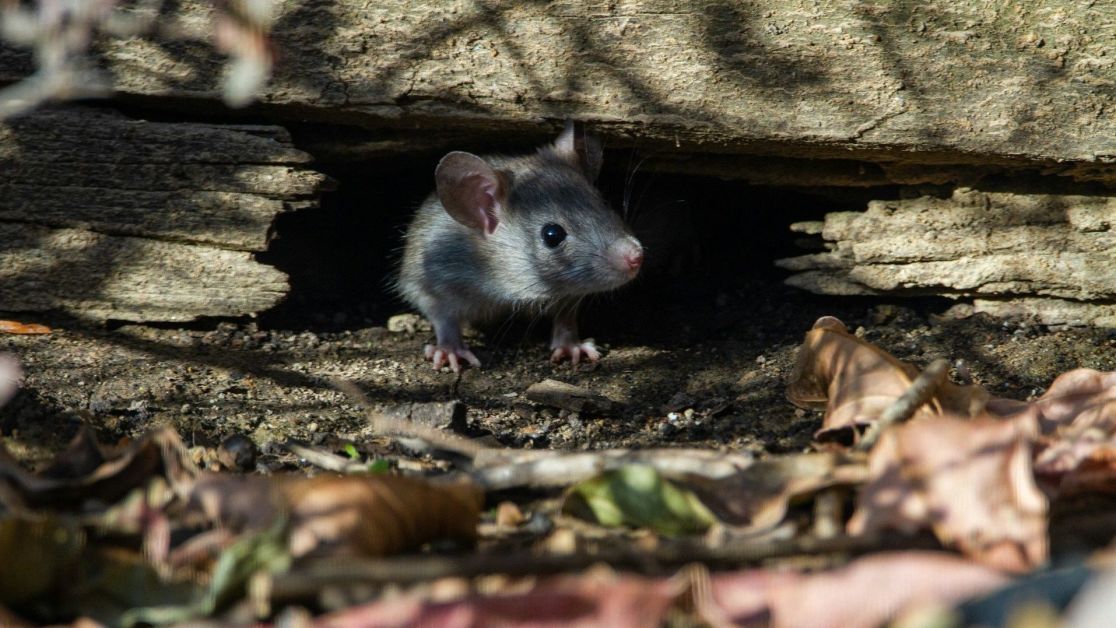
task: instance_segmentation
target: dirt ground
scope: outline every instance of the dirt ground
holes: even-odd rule
[[[455,374],[435,371],[419,356],[431,333],[419,319],[416,331],[389,331],[387,325],[358,325],[343,331],[263,329],[255,322],[223,323],[188,330],[129,325],[111,329],[58,328],[48,336],[0,336],[0,349],[17,355],[25,370],[25,389],[0,414],[6,445],[33,466],[60,450],[81,424],[94,427],[106,441],[137,435],[156,425],[174,425],[190,444],[212,446],[234,433],[247,436],[262,450],[258,465],[270,471],[299,464],[277,444],[296,438],[339,452],[347,442],[372,455],[398,455],[373,435],[357,405],[332,388],[331,379],[354,380],[376,404],[460,399],[468,408],[465,433],[478,437],[489,435],[506,447],[567,449],[687,445],[767,454],[807,450],[821,416],[797,409],[784,399],[784,383],[803,335],[818,316],[834,315],[898,358],[923,365],[940,356],[954,361],[954,380],[972,379],[998,395],[1024,399],[1040,394],[1057,374],[1076,367],[1116,370],[1116,335],[1101,329],[1053,330],[978,316],[962,319],[942,317],[947,301],[886,301],[811,296],[784,286],[773,276],[746,279],[733,289],[698,297],[657,292],[622,294],[599,302],[583,314],[583,330],[607,349],[600,363],[575,369],[549,364],[544,340],[548,324],[511,323],[471,339],[485,367]],[[523,395],[528,386],[547,378],[573,383],[623,403],[623,410],[610,417],[571,413],[529,403]]]
[[[436,372],[419,356],[433,333],[413,315],[404,331],[389,331],[391,317],[409,311],[387,288],[402,226],[428,190],[437,153],[403,159],[323,168],[342,184],[317,210],[281,215],[272,249],[260,258],[291,274],[292,293],[287,303],[255,320],[201,322],[180,328],[131,324],[92,329],[42,317],[7,314],[7,318],[51,324],[56,332],[45,336],[0,336],[0,350],[18,355],[26,374],[25,390],[0,411],[0,429],[13,453],[35,465],[61,449],[81,424],[94,427],[105,442],[135,436],[156,425],[172,424],[190,444],[212,447],[231,435],[247,435],[262,452],[258,464],[272,470],[300,464],[279,445],[292,438],[339,451],[348,443],[374,456],[400,455],[370,430],[360,408],[331,386],[334,379],[357,382],[374,404],[459,400],[468,407],[464,433],[513,447],[571,449],[684,445],[768,454],[803,451],[820,425],[820,414],[795,409],[784,397],[785,380],[802,337],[818,317],[831,314],[900,359],[922,366],[941,356],[955,363],[954,380],[972,379],[997,395],[1023,399],[1040,394],[1057,374],[1076,367],[1116,370],[1116,333],[1096,329],[1058,330],[986,318],[941,316],[954,304],[947,300],[816,296],[785,286],[772,260],[803,252],[787,225],[841,210],[863,210],[868,199],[898,194],[897,189],[821,189],[763,188],[732,181],[636,172],[637,156],[610,155],[600,185],[614,206],[622,209],[647,248],[645,271],[632,287],[590,300],[581,315],[581,331],[605,349],[600,363],[579,368],[548,363],[549,320],[509,321],[470,339],[484,366],[462,373]],[[523,397],[527,387],[548,377],[575,384],[625,404],[620,412],[607,416],[580,414],[534,405]]]

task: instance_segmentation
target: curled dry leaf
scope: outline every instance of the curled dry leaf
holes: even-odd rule
[[[191,500],[193,505],[211,519],[235,529],[262,529],[281,516],[290,517],[290,551],[296,557],[312,554],[356,554],[384,556],[412,549],[432,540],[449,539],[471,542],[476,539],[476,529],[483,500],[483,493],[472,484],[436,484],[420,479],[388,475],[366,476],[320,476],[312,478],[291,477],[229,476],[212,474],[199,481]]]
[[[800,348],[787,390],[787,399],[796,405],[808,409],[825,409],[823,427],[815,436],[820,440],[844,439],[848,431],[856,432],[873,422],[909,388],[919,372],[916,367],[902,362],[875,346],[851,334],[840,320],[827,316],[817,320]],[[982,411],[988,393],[976,386],[960,386],[945,382],[925,406],[916,411],[914,417],[939,415],[948,412],[964,416],[972,416]]]
[[[432,602],[414,595],[388,599],[326,615],[312,624],[316,628],[367,628],[405,626],[550,626],[591,627],[606,626],[619,628],[663,625],[669,611],[684,590],[684,583],[679,579],[656,580],[635,576],[614,574],[604,570],[593,570],[587,574],[552,578],[540,582],[527,592],[499,595],[473,595],[452,602]]]
[[[37,324],[22,323],[17,321],[5,320],[0,320],[0,333],[24,335],[35,335],[50,334],[53,330],[48,326]]]
[[[105,447],[98,444],[91,430],[83,429],[49,467],[36,475],[22,468],[0,443],[0,503],[9,507],[50,508],[65,510],[80,510],[90,503],[113,504],[154,477],[161,476],[176,495],[183,496],[188,493],[198,472],[176,432],[169,428],[156,430],[123,447]]]
[[[296,557],[320,550],[337,551],[345,548],[368,556],[381,556],[412,549],[432,540],[447,539],[471,542],[475,540],[480,511],[483,504],[483,495],[474,485],[464,483],[436,485],[424,480],[399,476],[382,475],[371,477],[349,476],[323,476],[284,483],[281,487],[290,507],[292,519],[291,550]]]
[[[22,323],[17,321],[5,320],[0,320],[0,333],[19,335],[42,335],[54,332],[50,327],[44,325],[31,323]]]
[[[731,476],[713,480],[691,477],[686,483],[722,522],[756,531],[772,528],[781,523],[791,502],[832,486],[862,484],[867,478],[868,473],[865,456],[833,452],[825,452],[775,457],[759,461]]]
[[[1044,436],[1039,439],[1035,465],[1035,472],[1049,484],[1058,487],[1059,492],[1103,489],[1116,483],[1116,475],[1111,474],[1116,456],[1116,372],[1102,372],[1089,369],[1077,369],[1060,375],[1040,398],[1026,403],[998,399],[989,404],[989,410],[1009,415],[1016,419],[1024,418],[1036,422]]]
[[[800,626],[854,628],[879,626],[922,605],[953,606],[964,600],[995,590],[1007,583],[1008,577],[989,568],[946,553],[908,551],[877,554],[861,558],[840,569],[806,575],[786,572],[756,571],[717,574],[712,577],[713,598],[722,616],[736,625],[768,624],[777,627],[796,627]]]
[[[1017,421],[984,417],[968,420],[945,416],[922,418],[886,431],[869,456],[870,480],[860,493],[857,509],[848,525],[851,534],[871,534],[885,529],[916,530],[929,526],[944,544],[958,548],[968,556],[996,568],[1011,571],[1025,571],[1044,563],[1047,557],[1047,501],[1035,483],[1031,462],[1031,440],[1034,436],[1034,425],[1026,416]]]

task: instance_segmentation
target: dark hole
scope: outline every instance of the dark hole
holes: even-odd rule
[[[617,293],[589,300],[586,316],[599,317],[605,329],[624,328],[637,307],[643,313],[649,303],[656,304],[656,311],[669,312],[671,307],[703,302],[713,303],[724,296],[753,291],[758,302],[799,292],[782,284],[788,273],[774,266],[775,259],[816,251],[802,248],[803,235],[790,232],[790,223],[819,219],[831,211],[862,211],[871,199],[896,198],[897,188],[801,188],[754,186],[741,181],[634,170],[640,156],[628,151],[609,152],[598,185],[615,208],[624,212],[646,248],[646,266],[637,282]],[[412,310],[392,293],[389,285],[400,253],[401,237],[414,210],[433,189],[433,169],[442,151],[399,155],[381,160],[315,165],[339,181],[338,190],[325,196],[321,208],[283,214],[277,220],[273,245],[258,258],[290,274],[292,289],[287,301],[260,316],[261,325],[278,328],[337,330],[384,324],[391,315]]]

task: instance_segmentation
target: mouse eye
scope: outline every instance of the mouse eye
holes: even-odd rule
[[[563,227],[557,224],[550,223],[543,226],[541,232],[542,237],[545,244],[549,248],[555,248],[565,240],[567,234]]]

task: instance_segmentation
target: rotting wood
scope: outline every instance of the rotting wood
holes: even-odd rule
[[[597,122],[613,146],[636,145],[666,152],[748,154],[926,164],[1043,164],[1058,172],[1113,181],[1112,157],[1116,155],[1116,119],[1105,111],[1111,100],[1116,5],[1109,3],[987,3],[758,0],[748,3],[647,0],[601,3],[576,0],[542,3],[441,0],[437,2],[323,3],[278,2],[273,39],[283,58],[261,99],[272,115],[357,126],[510,133],[542,133],[539,121],[576,117]],[[103,41],[99,50],[120,94],[160,99],[162,107],[187,109],[218,101],[223,58],[207,44],[137,37]],[[212,31],[210,2],[189,0],[170,6],[161,31],[208,43]],[[16,80],[30,72],[27,53],[5,49],[0,52],[0,80]]]
[[[872,201],[866,211],[829,213],[819,230],[830,251],[780,260],[778,265],[796,272],[786,282],[822,294],[929,294],[974,298],[975,310],[1002,316],[1028,317],[1049,325],[1082,324],[1116,326],[1116,199],[1102,194],[1036,194],[959,188],[946,198],[927,196],[891,201]],[[805,233],[819,233],[818,223],[803,223],[793,228]]]
[[[575,412],[586,412],[604,414],[612,414],[623,408],[621,404],[607,397],[577,386],[551,379],[547,379],[531,385],[525,392],[525,397],[533,402]]]
[[[319,193],[331,186],[328,178],[307,168],[310,156],[293,148],[288,133],[281,127],[150,122],[132,119],[108,110],[73,107],[40,111],[6,122],[0,129],[0,310],[21,312],[59,310],[84,320],[189,321],[201,316],[238,316],[266,310],[283,298],[289,289],[285,273],[255,261],[252,254],[266,250],[274,218],[282,212],[316,206]]]
[[[232,316],[264,310],[278,302],[289,291],[285,273],[254,261],[250,253],[144,238],[122,237],[78,229],[57,229],[35,225],[0,222],[0,309],[16,312],[59,310],[90,320],[188,321],[200,315]]]
[[[455,400],[440,402],[417,402],[389,405],[380,410],[384,415],[442,430],[460,431],[465,427],[467,408],[464,403]]]

